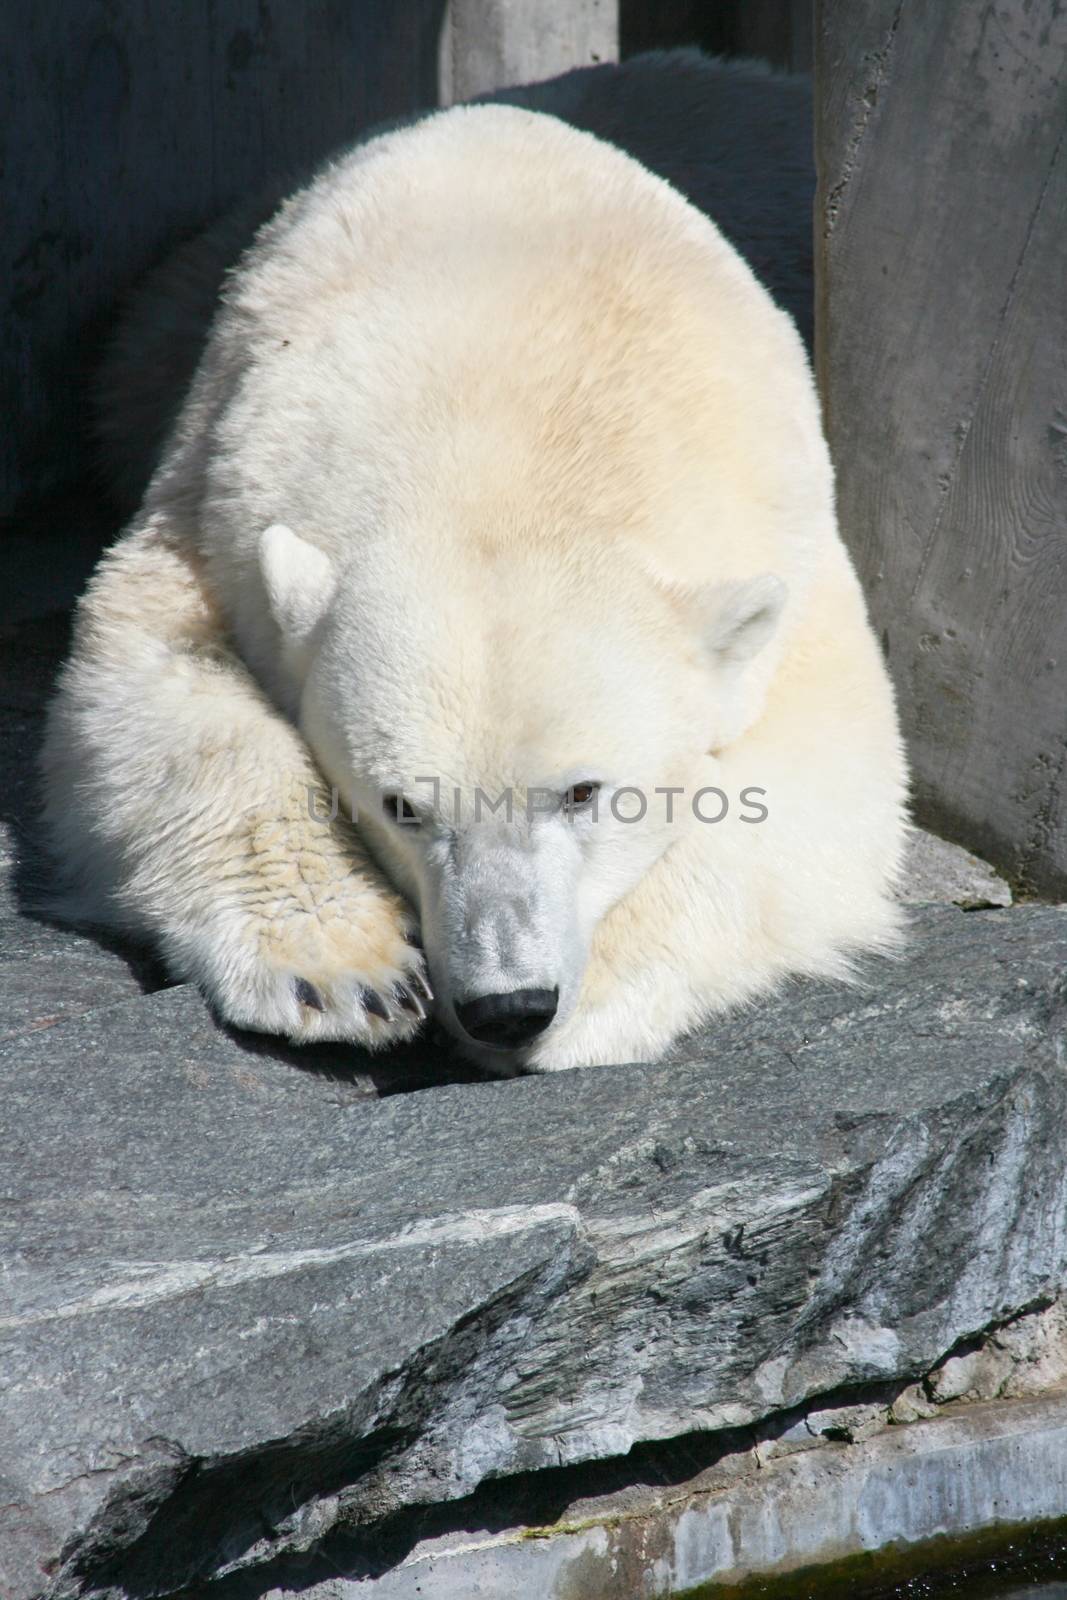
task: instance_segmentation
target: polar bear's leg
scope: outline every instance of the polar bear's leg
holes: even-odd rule
[[[67,883],[56,912],[153,941],[174,976],[198,982],[226,1021],[300,1040],[346,1039],[374,1048],[414,1033],[424,1012],[425,981],[408,909],[369,862],[352,828],[329,816],[320,778],[297,732],[271,705],[231,649],[189,552],[171,531],[151,522],[128,535],[105,557],[78,612],[74,648],[50,710],[43,757],[48,835]]]
[[[675,1040],[716,1014],[765,993],[789,975],[854,978],[856,958],[898,946],[903,916],[892,895],[904,842],[906,776],[890,693],[876,646],[865,624],[856,580],[846,570],[821,596],[803,649],[779,683],[758,728],[719,759],[708,757],[699,781],[710,795],[739,796],[758,779],[764,817],[753,821],[697,822],[692,807],[679,802],[674,842],[632,891],[599,924],[575,1013],[537,1044],[527,1065],[541,1072],[587,1064],[652,1060]],[[721,806],[709,797],[711,814]]]
[[[854,978],[853,959],[861,952],[893,949],[899,936],[900,914],[874,878],[865,889],[848,870],[852,855],[805,843],[804,834],[770,871],[747,871],[740,853],[730,860],[722,842],[693,833],[665,854],[597,929],[578,1005],[570,1017],[535,1046],[526,1064],[530,1071],[547,1072],[579,1066],[654,1060],[680,1038],[709,1019],[769,991],[789,975]],[[826,899],[813,914],[802,893],[789,895],[789,871],[799,884],[812,861]],[[894,822],[889,818],[882,832],[889,836]]]
[[[534,1047],[527,1062],[528,1071],[546,1072],[581,1066],[654,1060],[675,1040],[715,1011],[741,999],[768,982],[746,982],[742,944],[748,930],[730,927],[727,909],[716,907],[714,886],[706,878],[696,841],[684,841],[667,853],[597,928],[576,1011]]]

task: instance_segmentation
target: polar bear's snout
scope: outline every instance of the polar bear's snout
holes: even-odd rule
[[[477,1043],[504,1049],[516,1049],[529,1045],[544,1032],[554,1019],[558,1007],[559,991],[555,989],[519,989],[505,993],[483,995],[456,1006],[457,1019],[465,1033]]]
[[[420,919],[440,1017],[464,1042],[510,1052],[523,1051],[572,1009],[588,953],[578,914],[581,855],[563,818],[542,818],[533,823],[516,818],[512,824],[482,822],[454,832],[448,841],[424,853],[418,874]]]

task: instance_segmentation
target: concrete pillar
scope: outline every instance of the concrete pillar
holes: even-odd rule
[[[439,61],[439,104],[447,106],[502,87],[541,80],[574,68],[618,60],[618,0],[448,0],[442,25]]]
[[[816,355],[845,535],[857,561],[900,698],[920,818],[994,859],[1017,883],[1062,895],[1067,889],[1067,10],[1056,0],[819,0],[816,10]]]

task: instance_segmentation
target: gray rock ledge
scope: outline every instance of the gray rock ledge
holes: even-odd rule
[[[337,1525],[379,1527],[391,1514],[469,1494],[492,1477],[621,1455],[635,1442],[742,1426],[790,1408],[841,1406],[865,1385],[908,1384],[969,1338],[1055,1296],[1067,1280],[1067,1078],[1063,1072],[1067,910],[1037,907],[973,913],[933,907],[916,912],[909,955],[871,968],[865,989],[806,984],[686,1042],[671,1061],[503,1082],[447,1083],[381,1097],[383,1069],[344,1051],[306,1056],[221,1032],[186,987],[107,1003],[0,1042],[5,1091],[0,1147],[4,1278],[0,1302],[0,1592],[9,1598],[169,1594],[243,1572],[268,1584],[279,1560],[314,1550]],[[426,1050],[419,1072],[400,1083],[430,1083],[444,1067]]]
[[[710,1599],[709,1583],[779,1596],[922,1594],[988,1595],[989,1575],[999,1571],[1004,1600],[1064,1600],[1064,1584],[1030,1586],[1026,1578],[1062,1574],[1062,1513],[1067,1500],[1067,1393],[1062,1388],[1035,1398],[946,1407],[932,1418],[903,1427],[877,1424],[854,1440],[838,1435],[768,1456],[760,1447],[730,1451],[697,1476],[661,1487],[648,1480],[638,1489],[572,1505],[556,1524],[535,1530],[468,1521],[462,1532],[424,1536],[380,1577],[339,1577],[293,1571],[262,1600],[520,1600],[663,1600],[669,1596]],[[868,1565],[862,1557],[890,1547],[890,1560]],[[985,1534],[984,1548],[969,1541],[974,1534]]]

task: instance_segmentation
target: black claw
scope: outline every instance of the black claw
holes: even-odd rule
[[[392,995],[395,1001],[405,1010],[417,1016],[420,1021],[425,1020],[426,1012],[421,1000],[405,986],[400,983],[393,986]]]
[[[434,995],[426,974],[420,968],[413,973],[413,981],[417,984],[427,1002],[433,1002]]]
[[[368,988],[361,991],[360,998],[366,1011],[384,1021],[389,1022],[393,1020],[392,1015],[379,994],[374,990]]]
[[[325,1012],[325,1004],[319,992],[314,985],[304,978],[299,978],[294,981],[295,994],[299,1003],[320,1012]]]

